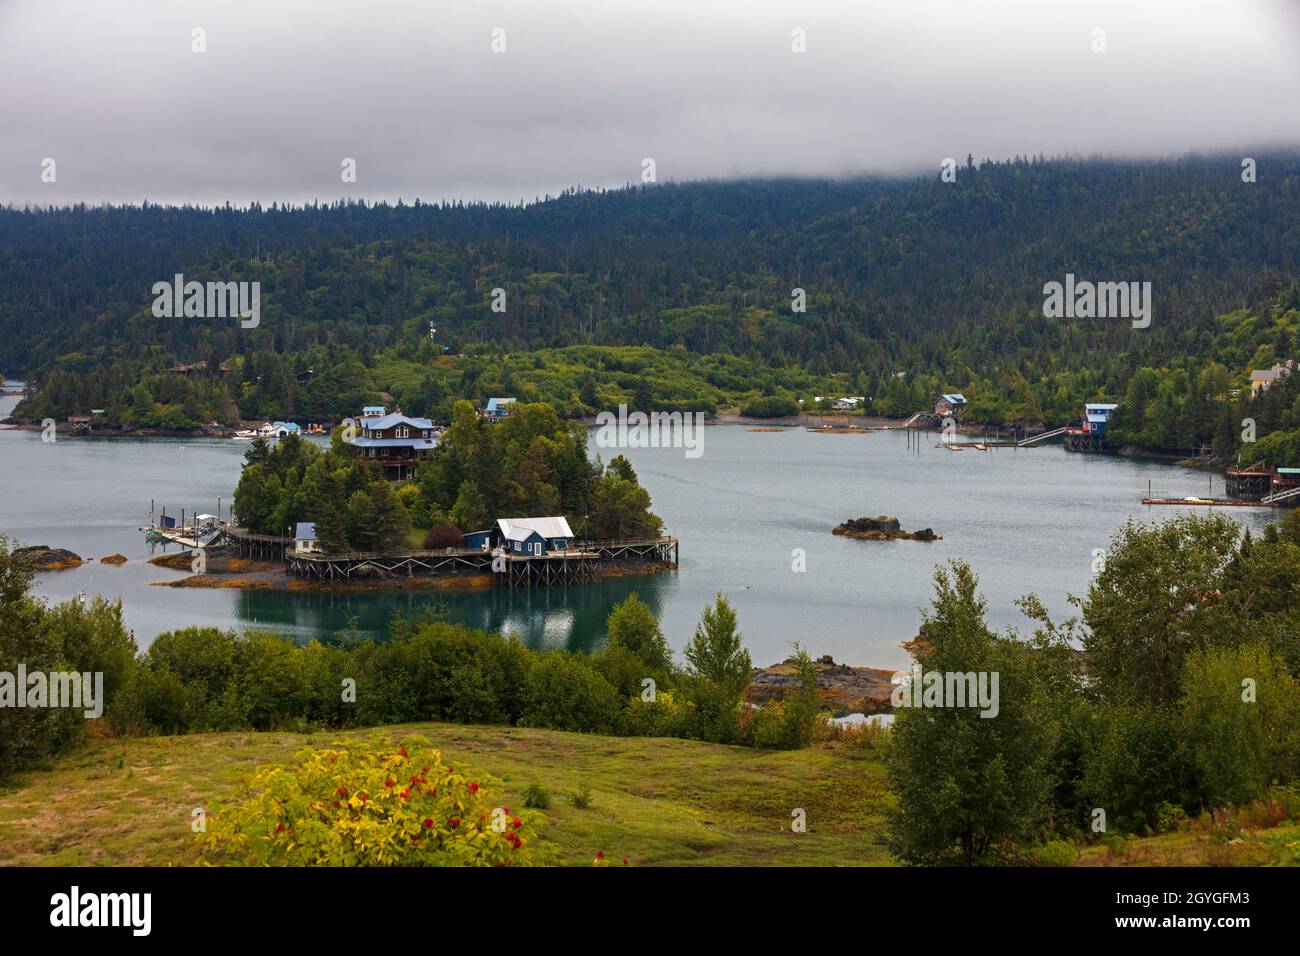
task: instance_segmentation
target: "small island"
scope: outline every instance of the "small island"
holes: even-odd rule
[[[50,571],[63,570],[77,567],[84,563],[82,557],[69,550],[60,548],[52,548],[46,545],[40,545],[14,549],[13,557],[24,559],[37,571]]]
[[[335,430],[327,447],[288,433],[272,444],[260,437],[251,440],[234,497],[232,523],[211,515],[195,515],[189,525],[167,519],[142,531],[202,552],[155,559],[154,563],[194,570],[192,577],[166,584],[177,587],[270,588],[297,590],[563,585],[589,583],[614,574],[653,573],[677,568],[677,538],[665,534],[629,461],[620,454],[605,462],[587,457],[587,433],[581,425],[561,420],[551,405],[492,398],[482,413],[468,402],[456,402],[450,424],[444,431],[427,419],[368,405],[359,419]]]
[[[873,517],[863,517],[847,520],[832,530],[832,534],[866,540],[885,540],[902,539],[928,541],[942,540],[942,536],[936,535],[932,529],[927,528],[912,532],[901,530],[900,523],[897,517],[880,515]]]

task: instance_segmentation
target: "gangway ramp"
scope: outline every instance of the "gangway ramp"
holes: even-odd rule
[[[1069,426],[1063,426],[1056,429],[1035,435],[1017,442],[1017,447],[1024,447],[1032,445],[1036,443],[1062,434],[1067,431]]]

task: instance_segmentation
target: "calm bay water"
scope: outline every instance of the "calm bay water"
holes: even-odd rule
[[[929,604],[934,564],[961,557],[978,572],[994,626],[1024,623],[1011,602],[1032,590],[1060,617],[1068,614],[1067,594],[1087,591],[1093,555],[1130,516],[1165,520],[1188,509],[1140,505],[1150,479],[1156,496],[1205,495],[1210,475],[1161,463],[1067,453],[1059,447],[952,452],[935,447],[932,433],[913,451],[900,431],[838,436],[803,431],[753,432],[736,425],[706,429],[702,457],[688,460],[681,449],[630,449],[626,451],[668,529],[682,542],[678,572],[562,589],[340,594],[158,588],[150,584],[186,576],[145,563],[151,552],[137,529],[147,522],[150,498],[172,513],[228,508],[246,445],[229,440],[69,438],[43,444],[37,432],[0,429],[0,531],[22,543],[68,548],[96,561],[75,569],[38,575],[39,593],[56,601],[84,592],[122,598],[126,620],[142,647],[164,630],[189,625],[272,628],[304,640],[350,628],[381,636],[391,616],[441,602],[452,620],[518,634],[532,646],[590,648],[604,640],[604,618],[613,604],[636,591],[659,613],[671,645],[678,649],[688,639],[703,607],[720,591],[736,604],[747,646],[758,665],[780,661],[796,639],[813,653],[849,663],[901,667],[908,659],[897,644],[916,635],[920,607]],[[847,517],[896,514],[905,529],[934,528],[943,541],[859,541],[832,536],[831,529]],[[1258,530],[1275,517],[1269,509],[1223,509],[1232,518]],[[100,565],[98,559],[118,552],[129,558],[123,566]],[[794,549],[804,549],[807,571],[793,572]],[[17,401],[2,398],[0,419]]]

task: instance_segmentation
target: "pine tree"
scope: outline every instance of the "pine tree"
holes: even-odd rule
[[[695,705],[699,723],[697,730],[702,739],[718,742],[729,742],[735,739],[741,698],[751,678],[752,664],[750,656],[744,648],[734,609],[726,598],[719,592],[713,605],[705,608],[695,632],[683,650],[687,661],[686,678],[687,695]]]

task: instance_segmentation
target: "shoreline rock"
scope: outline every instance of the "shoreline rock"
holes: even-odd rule
[[[880,515],[873,517],[865,517],[850,519],[833,529],[832,534],[864,540],[892,540],[896,539],[930,541],[942,540],[942,536],[936,535],[931,528],[927,528],[912,532],[902,530],[898,519],[893,516]]]
[[[889,679],[897,672],[888,669],[853,666],[834,662],[831,656],[827,655],[814,661],[821,703],[837,716],[849,713],[878,714],[891,712],[890,696],[894,688]],[[778,664],[753,670],[750,683],[745,693],[747,703],[758,704],[781,698],[798,687],[797,667],[792,657]]]

